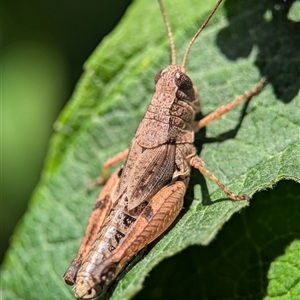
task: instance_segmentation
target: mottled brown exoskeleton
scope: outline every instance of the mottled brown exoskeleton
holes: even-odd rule
[[[108,160],[103,167],[102,182],[106,179],[108,169],[119,161],[126,159],[124,166],[116,170],[107,181],[100,194],[90,218],[85,235],[77,255],[64,275],[65,282],[70,285],[75,284],[75,294],[78,299],[91,299],[104,292],[135,254],[162,234],[173,222],[182,208],[184,196],[189,182],[190,168],[194,167],[214,181],[234,201],[238,200],[249,199],[247,195],[233,193],[211,173],[205,168],[194,147],[194,133],[212,121],[218,118],[242,101],[258,93],[266,82],[263,78],[251,91],[247,92],[228,104],[222,106],[201,120],[195,122],[195,116],[199,109],[199,98],[198,93],[191,80],[185,73],[185,64],[189,50],[194,41],[210,19],[222,1],[218,1],[213,10],[193,38],[188,46],[181,65],[177,65],[172,34],[161,1],[158,0],[171,44],[172,64],[158,72],[155,78],[155,92],[148,108],[137,130],[129,148]]]

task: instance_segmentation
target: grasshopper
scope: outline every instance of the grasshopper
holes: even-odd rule
[[[125,159],[124,166],[119,168],[110,176],[98,197],[90,218],[83,240],[76,256],[64,275],[65,282],[70,285],[75,284],[75,294],[78,299],[91,299],[105,292],[110,285],[133,257],[142,249],[162,234],[174,221],[183,207],[183,201],[189,181],[191,167],[197,169],[216,183],[232,201],[243,200],[250,200],[249,196],[242,194],[235,194],[208,170],[206,169],[193,144],[195,132],[226,113],[239,103],[259,93],[267,81],[263,78],[254,88],[238,97],[231,102],[220,107],[199,121],[195,121],[195,116],[200,110],[199,96],[196,88],[191,80],[185,73],[185,65],[189,51],[193,43],[213,15],[223,0],[219,0],[207,18],[198,30],[190,42],[184,55],[181,66],[176,64],[176,56],[173,38],[163,5],[162,0],[158,1],[167,31],[171,48],[172,64],[159,71],[155,77],[155,92],[144,116],[136,131],[133,139],[129,148],[107,160],[102,169],[101,183],[106,182],[109,168]]]

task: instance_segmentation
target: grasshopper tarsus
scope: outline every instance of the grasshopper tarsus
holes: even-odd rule
[[[238,200],[243,200],[250,201],[251,197],[249,195],[245,194],[239,194],[238,197],[237,201]]]

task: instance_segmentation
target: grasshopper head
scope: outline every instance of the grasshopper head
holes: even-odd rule
[[[187,109],[186,114],[189,110],[188,106],[192,108],[192,111],[190,111],[191,116],[196,113],[200,110],[200,105],[198,92],[195,86],[190,78],[184,71],[182,67],[178,65],[169,65],[169,66],[159,71],[156,75],[154,81],[155,81],[156,89],[157,96],[152,99],[152,102],[156,101],[155,105],[162,107],[172,107],[175,99],[182,102],[184,102],[189,106],[183,105]],[[186,121],[190,120],[185,120],[185,116],[180,116]],[[163,94],[163,97],[158,96]]]

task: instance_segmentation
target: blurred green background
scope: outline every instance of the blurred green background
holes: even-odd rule
[[[48,1],[43,0],[2,0],[1,28],[2,32],[1,43],[1,82],[2,117],[1,140],[2,144],[1,189],[1,231],[0,256],[1,262],[9,243],[9,239],[18,221],[26,209],[29,198],[39,179],[47,149],[48,142],[53,130],[53,124],[60,111],[68,100],[81,73],[83,64],[105,35],[111,31],[121,18],[131,0],[112,0],[108,1],[92,0],[87,1],[73,0]]]

